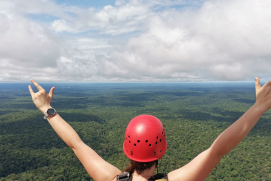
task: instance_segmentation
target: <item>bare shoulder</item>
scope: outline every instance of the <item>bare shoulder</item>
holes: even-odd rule
[[[201,153],[191,161],[189,163],[182,167],[173,171],[168,174],[168,180],[171,181],[179,181],[183,180],[188,181],[202,181],[206,179],[206,178],[217,164],[218,164],[221,158],[214,155],[212,153],[209,148]]]
[[[189,176],[188,174],[189,170],[184,166],[185,167],[182,167],[173,171],[169,172],[168,175],[168,181],[180,181],[184,180],[189,181],[191,180],[187,180]]]

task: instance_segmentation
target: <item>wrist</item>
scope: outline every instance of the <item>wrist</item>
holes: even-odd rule
[[[266,109],[262,104],[258,104],[257,101],[252,107],[256,112],[257,114],[262,115],[269,109]]]
[[[53,117],[57,114],[55,109],[54,108],[51,108],[47,109],[47,110],[44,115],[44,119],[49,119]]]
[[[48,106],[45,106],[41,108],[38,109],[44,114],[46,113],[48,109],[52,108],[50,105],[46,105]]]

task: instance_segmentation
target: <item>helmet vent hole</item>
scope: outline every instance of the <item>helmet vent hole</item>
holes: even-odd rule
[[[133,155],[133,151],[131,151],[131,155]]]
[[[136,146],[136,144],[133,145]]]
[[[140,143],[140,140],[137,140],[138,143]]]
[[[151,144],[149,144],[149,147],[151,147]]]
[[[162,133],[163,135],[163,132]]]
[[[158,135],[157,138],[158,140]]]
[[[162,150],[159,151],[162,152]]]
[[[131,143],[130,140],[129,143]]]
[[[130,135],[127,137],[130,138]]]
[[[144,142],[148,143],[148,140],[147,140]]]
[[[157,142],[154,143],[157,144]]]
[[[154,151],[154,155],[156,156],[156,151]]]
[[[160,138],[160,143],[162,141]]]

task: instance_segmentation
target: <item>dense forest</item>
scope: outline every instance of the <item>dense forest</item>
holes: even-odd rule
[[[131,119],[140,114],[150,114],[159,118],[165,127],[168,144],[168,149],[163,158],[159,168],[159,172],[168,172],[183,166],[190,161],[197,155],[209,147],[217,136],[244,113],[255,102],[254,83],[189,83],[145,84],[141,83],[127,84],[72,84],[57,83],[53,84],[41,84],[48,92],[52,86],[56,87],[52,105],[65,120],[76,130],[83,141],[91,147],[106,160],[121,169],[125,168],[129,161],[125,156],[122,150],[122,146],[125,128]],[[0,86],[0,181],[25,180],[76,180],[80,181],[92,180],[71,150],[56,134],[32,102],[28,91],[27,84],[2,84]],[[250,133],[238,146],[222,159],[218,166],[211,173],[206,180],[271,180],[270,137],[271,124],[270,119],[270,111],[264,115]]]

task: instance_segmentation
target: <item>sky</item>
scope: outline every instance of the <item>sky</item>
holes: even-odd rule
[[[31,78],[39,82],[198,82],[221,81],[253,81],[256,76],[265,81],[271,80],[271,0],[98,0],[0,0],[0,82],[28,82]]]

